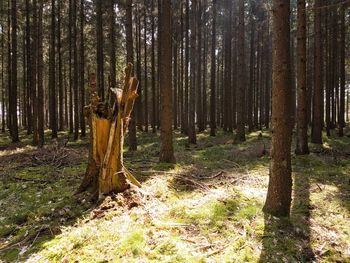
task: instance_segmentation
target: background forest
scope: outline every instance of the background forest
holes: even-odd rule
[[[0,261],[9,262],[299,262],[350,262],[350,176],[350,131],[348,126],[350,98],[349,80],[350,68],[349,43],[350,1],[343,0],[19,0],[0,0]],[[118,141],[120,166],[112,178],[124,175],[124,186],[117,180],[105,191],[101,191],[101,179],[105,179],[103,162],[95,164],[93,116],[116,123],[123,119],[119,132],[128,129],[123,160],[123,132]],[[115,114],[124,110],[117,94],[124,87],[138,91],[131,117]]]

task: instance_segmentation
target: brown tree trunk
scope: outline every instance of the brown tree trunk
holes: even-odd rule
[[[99,95],[102,100],[104,100],[105,96],[104,87],[104,60],[103,47],[104,43],[103,30],[103,15],[102,6],[103,0],[95,0],[96,10],[96,55],[97,77],[97,87]]]
[[[17,47],[17,0],[12,0],[11,3],[11,86],[9,95],[10,97],[9,102],[10,100],[10,120],[11,136],[12,142],[19,142],[18,127],[17,104]]]
[[[147,0],[145,0],[144,3],[145,7],[144,16],[144,42],[144,118],[145,132],[148,132],[149,127],[148,99],[148,64],[147,59],[148,61],[147,40],[147,13],[148,9]]]
[[[85,137],[86,135],[86,127],[84,114],[85,98],[85,52],[84,31],[84,22],[85,18],[84,9],[84,0],[81,0],[80,3],[80,75],[79,73],[80,79],[80,119],[81,137]],[[113,4],[113,8],[114,10],[114,6]],[[111,64],[112,66],[112,61]],[[115,79],[115,74],[114,77]]]
[[[338,122],[339,120],[338,129],[338,134],[340,137],[344,136],[344,132],[343,130],[345,126],[345,61],[346,57],[345,46],[346,48],[345,41],[346,30],[345,21],[345,8],[343,5],[340,10],[340,18],[341,22],[340,29],[340,79],[340,88],[339,109],[339,117]]]
[[[151,17],[151,35],[152,39],[151,54],[151,74],[152,80],[151,78],[152,86],[152,120],[151,118],[152,132],[156,134],[156,79],[155,60],[155,20],[153,14]],[[152,0],[151,8],[151,12],[155,11],[154,10],[154,1],[156,0]]]
[[[185,75],[184,82],[185,80],[184,99],[184,103],[183,124],[183,129],[185,134],[189,134],[189,62],[190,56],[189,58],[190,53],[189,42],[189,16],[190,18],[189,11],[190,13],[189,6],[189,0],[186,0],[185,15]]]
[[[79,103],[79,97],[78,76],[79,73],[78,68],[78,61],[77,40],[77,1],[73,1],[72,4],[72,28],[73,36],[72,40],[73,44],[73,84],[74,106],[74,140],[77,140],[79,136],[79,114],[80,110]]]
[[[160,41],[162,42],[161,49],[160,65],[161,109],[160,115],[161,119],[161,136],[160,161],[168,163],[174,163],[175,159],[173,149],[172,120],[172,47],[172,32],[172,27],[171,23],[172,17],[172,11],[171,0],[162,0],[161,7],[162,14],[160,24]]]
[[[5,113],[6,115],[5,106],[6,102],[5,101],[5,92],[6,88],[5,88],[4,69],[4,58],[5,54],[4,49],[4,32],[2,32],[1,35],[1,88],[2,100],[1,98],[2,120],[1,130],[4,134],[5,133],[6,127],[6,120]],[[1,26],[3,26],[2,24]]]
[[[138,95],[139,97],[137,101],[135,106],[136,108],[136,118],[137,126],[138,130],[142,131],[143,129],[143,124],[142,103],[142,92],[141,87],[142,89],[141,76],[142,72],[141,65],[141,17],[141,11],[137,4],[136,14],[135,12],[136,28],[136,69],[137,77],[140,82],[138,89]]]
[[[245,18],[244,11],[245,13],[244,6],[244,0],[239,0],[238,3],[238,37],[237,41],[238,41],[237,45],[238,53],[238,69],[237,94],[237,131],[236,135],[235,140],[239,142],[245,141],[245,102],[246,74],[245,51],[244,53],[245,45],[244,46],[245,38],[245,31],[244,16]]]
[[[126,40],[127,58],[127,62],[129,63],[133,63],[134,58],[133,51],[133,47],[132,18],[132,0],[127,0],[126,5],[126,22],[125,26],[126,30]],[[136,114],[131,114],[131,119],[129,125],[129,151],[136,151],[137,149],[136,127],[136,123],[134,118]]]
[[[43,147],[44,143],[44,95],[43,74],[44,72],[43,51],[43,0],[39,0],[39,5],[38,30],[38,43],[37,41],[38,46],[38,50],[37,57],[38,55],[37,70],[37,89],[38,87],[37,96],[37,114],[38,122],[37,120],[38,140],[38,145],[39,147]]]
[[[306,83],[306,64],[307,60],[306,45],[306,5],[305,0],[298,0],[297,11],[297,100],[298,104],[297,111],[297,126],[296,149],[296,154],[300,154],[300,155],[309,153],[307,131],[308,127],[307,106],[307,99],[308,93]]]
[[[72,37],[73,39],[72,32],[72,7],[73,1],[69,0],[69,8],[68,6],[69,12],[69,22],[68,26],[69,44],[69,133],[72,134],[74,130],[73,115],[73,81],[72,72],[73,68],[72,57]]]
[[[217,5],[217,0],[213,0],[212,19],[212,31],[211,52],[211,70],[210,91],[210,135],[212,136],[216,136],[216,53],[215,55],[216,49],[216,27]]]
[[[26,104],[27,108],[26,110],[27,116],[27,135],[32,134],[33,129],[32,124],[33,126],[32,113],[32,100],[30,99],[30,95],[32,92],[32,88],[31,83],[32,85],[31,77],[32,79],[32,73],[31,69],[32,61],[31,62],[32,57],[31,52],[34,50],[31,50],[31,43],[30,16],[30,5],[29,0],[26,0],[25,5],[26,10],[25,14],[26,18],[26,27],[25,25],[26,31],[25,35],[26,39],[25,41],[26,45],[26,81],[26,88],[27,100]]]
[[[253,17],[255,14],[255,7],[252,7],[251,12],[250,29],[250,55],[249,76],[249,84],[247,96],[247,118],[248,130],[251,131],[253,130],[253,115],[254,95],[254,79],[255,57],[255,29],[256,31],[255,24],[255,18]]]
[[[291,84],[290,61],[290,1],[282,0],[274,0],[272,16],[273,22],[273,74],[272,107],[272,124],[273,126],[270,177],[267,196],[263,211],[276,216],[289,216],[291,203],[292,182],[291,173],[291,138],[292,132],[290,122],[291,122],[290,105],[290,98],[292,89]]]
[[[59,95],[58,110],[58,130],[60,131],[64,130],[64,94],[63,85],[62,64],[62,39],[61,26],[62,22],[61,21],[61,17],[62,1],[58,1],[57,6],[57,44],[58,64],[58,91]]]
[[[203,122],[203,118],[202,97],[202,82],[201,84],[202,76],[202,51],[201,53],[202,47],[202,38],[201,40],[202,34],[202,6],[201,1],[198,1],[196,15],[197,19],[196,24],[197,22],[197,53],[196,58],[197,56],[197,60],[196,67],[197,65],[196,76],[196,100],[195,98],[196,104],[196,114],[197,118],[198,132],[200,132],[204,131]]]
[[[198,4],[197,0],[193,0],[191,8],[191,36],[190,40],[191,44],[191,61],[190,65],[191,75],[191,81],[189,97],[189,108],[188,135],[189,143],[194,144],[196,144],[196,138],[195,115],[195,104],[196,100],[195,96],[196,86],[196,75],[195,75],[197,59],[196,58],[197,54],[196,53],[196,19],[198,19],[196,16],[196,9],[198,8]]]
[[[55,0],[51,0],[51,21],[50,36],[49,59],[49,113],[50,127],[52,131],[52,138],[57,138],[57,119],[56,104],[56,87],[55,83],[56,83],[55,79],[56,69],[55,71],[56,65],[56,58],[55,60],[56,55],[55,48],[56,48],[55,43],[55,32],[56,28],[55,23],[56,25],[55,19],[56,21],[55,8]]]
[[[314,24],[315,36],[314,59],[314,83],[313,106],[312,123],[312,127],[311,142],[318,144],[322,144],[322,139],[323,117],[323,69],[322,71],[323,63],[323,51],[322,42],[321,19],[321,12],[322,0],[315,0],[315,7],[314,11],[315,13]]]

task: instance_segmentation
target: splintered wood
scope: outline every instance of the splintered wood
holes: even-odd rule
[[[125,77],[123,89],[115,89],[111,90],[115,100],[113,107],[111,109],[107,103],[102,103],[97,94],[95,76],[92,76],[90,81],[91,91],[91,104],[86,107],[86,115],[90,118],[91,128],[89,163],[84,180],[89,180],[89,183],[98,182],[98,186],[99,194],[108,194],[112,192],[122,192],[129,188],[131,183],[140,187],[140,184],[128,170],[124,167],[123,160],[123,156],[124,136],[127,131],[131,113],[133,109],[134,103],[137,96],[137,90],[139,82],[136,78],[132,77],[133,68],[132,64],[129,64],[125,70]],[[85,177],[97,175],[94,171],[98,171],[97,176],[99,180]]]

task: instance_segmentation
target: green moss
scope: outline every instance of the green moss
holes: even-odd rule
[[[126,254],[130,251],[133,255],[137,256],[143,254],[145,245],[145,240],[144,236],[145,234],[143,230],[139,228],[140,229],[134,230],[130,233],[126,233],[128,234],[122,239],[120,248],[121,250],[121,255]]]

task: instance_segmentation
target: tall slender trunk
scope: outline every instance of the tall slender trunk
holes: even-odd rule
[[[308,144],[307,131],[308,126],[307,109],[307,97],[308,95],[306,83],[306,63],[307,59],[306,52],[306,9],[306,4],[305,0],[298,0],[297,13],[297,99],[298,103],[297,114],[297,126],[296,149],[296,154],[309,154]]]
[[[41,108],[39,110],[38,103],[37,87],[38,81],[38,74],[39,74],[37,66],[38,66],[38,57],[39,33],[38,28],[39,30],[38,19],[38,8],[37,1],[33,0],[32,7],[32,32],[31,53],[30,51],[31,59],[31,84],[30,82],[31,90],[31,95],[30,93],[32,103],[31,108],[32,116],[33,138],[33,144],[37,146],[39,142],[38,125],[38,113]]]
[[[187,134],[189,133],[189,93],[189,57],[190,53],[189,42],[189,16],[190,18],[189,11],[189,0],[186,0],[185,13],[185,77],[184,102],[184,112],[183,117],[184,133]]]
[[[11,136],[12,142],[19,142],[18,128],[18,124],[17,95],[17,88],[18,90],[17,83],[17,0],[12,0],[11,7],[11,55],[12,53],[11,62],[11,75],[12,73],[11,80],[10,101],[10,106]]]
[[[103,47],[104,43],[103,30],[103,15],[102,6],[103,0],[95,0],[96,10],[96,55],[97,77],[97,85],[98,93],[103,102],[105,97],[104,84],[104,60]]]
[[[238,41],[237,45],[238,53],[238,66],[237,71],[238,69],[237,94],[237,128],[236,141],[240,142],[245,141],[245,102],[246,74],[245,51],[244,52],[245,46],[245,26],[244,21],[245,17],[244,12],[245,12],[244,7],[244,0],[239,0],[238,3],[238,37],[237,41]]]
[[[153,15],[151,17],[151,35],[152,39],[151,40],[152,44],[151,49],[151,72],[152,92],[152,120],[151,118],[152,132],[156,134],[156,79],[155,60],[155,22],[154,15]],[[151,7],[151,13],[153,14],[154,11],[154,1],[156,0],[152,0]]]
[[[56,64],[55,66],[56,61],[55,56],[56,58],[55,49],[55,32],[56,28],[55,23],[56,25],[55,19],[56,21],[55,12],[55,0],[51,0],[51,26],[50,37],[49,60],[49,113],[50,127],[52,131],[52,138],[57,138],[57,125],[56,98],[56,91],[55,78],[56,70],[55,72]]]
[[[216,53],[216,27],[217,5],[217,0],[213,0],[212,21],[212,31],[211,52],[211,70],[210,91],[210,135],[215,137],[216,133]]]
[[[138,7],[137,7],[135,15],[136,25],[136,67],[137,77],[139,81],[138,92],[138,98],[135,105],[136,109],[136,118],[137,126],[138,130],[142,131],[143,129],[142,102],[142,94],[143,96],[142,88],[141,73],[142,75],[141,62],[141,32],[141,12]]]
[[[58,110],[59,113],[58,118],[58,127],[59,131],[65,130],[64,129],[64,95],[63,86],[62,65],[62,45],[61,41],[62,37],[61,26],[61,15],[62,1],[58,1],[57,6],[57,43],[58,63],[58,91],[59,95]]]
[[[30,5],[29,0],[26,0],[25,5],[26,12],[25,19],[25,25],[26,31],[25,35],[26,51],[25,49],[26,55],[26,88],[27,100],[26,104],[27,122],[26,121],[27,129],[27,133],[28,135],[32,133],[33,131],[32,107],[32,98],[31,100],[30,95],[32,92],[32,80],[31,82],[32,74],[31,68],[32,64],[32,60],[31,62],[32,57],[31,53],[32,51],[31,40],[30,19]],[[35,34],[35,31],[31,33]]]
[[[43,81],[44,69],[43,46],[43,0],[39,0],[39,7],[38,20],[37,31],[38,29],[37,47],[38,51],[37,52],[37,66],[37,90],[38,88],[37,95],[37,114],[38,122],[37,120],[38,140],[38,146],[43,148],[44,142],[44,88]]]
[[[193,0],[192,2],[191,11],[191,16],[192,20],[191,27],[191,36],[190,40],[191,44],[191,56],[190,71],[191,81],[189,97],[189,118],[188,127],[189,139],[189,143],[194,144],[196,144],[196,137],[195,116],[195,104],[196,100],[195,96],[196,86],[196,73],[195,75],[197,59],[196,56],[197,56],[196,51],[196,34],[197,30],[196,25],[197,14],[196,9],[198,8],[198,4],[197,0]]]
[[[249,77],[249,84],[247,96],[247,116],[248,130],[251,131],[253,130],[253,108],[254,98],[253,100],[254,92],[254,77],[255,57],[255,21],[253,17],[250,22],[251,23],[251,27],[250,32],[251,30],[250,39],[250,56]],[[254,11],[252,8],[252,16],[254,15]]]
[[[77,140],[79,136],[79,114],[80,110],[79,101],[79,97],[78,76],[79,73],[78,68],[78,61],[77,40],[77,2],[73,0],[72,7],[72,28],[73,36],[72,40],[73,44],[73,84],[74,106],[74,140]]]
[[[174,163],[175,161],[173,146],[172,123],[172,11],[171,0],[162,0],[161,7],[161,12],[162,12],[160,24],[160,40],[162,44],[161,47],[160,67],[161,105],[161,137],[160,160],[161,162]]]
[[[4,69],[4,54],[5,56],[4,47],[4,32],[2,32],[1,35],[1,91],[2,97],[1,101],[2,117],[2,122],[1,131],[4,133],[6,129],[6,120],[5,113],[6,115],[5,106],[6,102],[5,101],[5,92],[6,88],[5,88]]]
[[[291,119],[290,98],[292,90],[291,83],[290,63],[291,58],[290,53],[290,0],[273,0],[273,10],[272,14],[273,24],[273,68],[272,113],[273,128],[270,173],[268,191],[264,207],[264,211],[275,216],[289,216],[291,203],[292,184],[291,169],[291,142],[292,132],[290,123]]]
[[[343,5],[340,10],[340,19],[341,23],[340,26],[340,58],[340,88],[339,109],[339,115],[338,134],[340,137],[344,136],[344,132],[343,130],[345,126],[345,61],[346,55],[345,48],[346,50],[345,39],[346,34],[345,17],[345,8]]]
[[[197,20],[197,33],[197,60],[196,81],[196,113],[197,119],[198,131],[201,132],[204,130],[203,123],[203,118],[202,97],[202,83],[201,83],[203,71],[202,68],[202,51],[201,53],[202,47],[202,6],[201,1],[198,1],[197,8],[196,16]]]
[[[68,6],[69,12],[69,21],[68,25],[69,45],[69,133],[72,134],[74,129],[73,116],[73,79],[72,72],[73,68],[72,57],[72,37],[73,39],[72,32],[72,5],[73,1],[69,0],[69,8]]]
[[[79,81],[80,87],[80,119],[81,137],[85,137],[86,135],[86,126],[84,114],[85,100],[85,52],[84,31],[84,23],[85,19],[84,8],[84,0],[81,0],[80,3],[80,56],[80,74],[79,72],[80,79],[80,83]],[[113,8],[114,10],[114,6],[113,4]],[[113,79],[112,82],[113,84]]]
[[[127,62],[133,64],[134,60],[133,47],[133,36],[132,27],[133,29],[132,22],[132,0],[127,0],[126,5],[126,22],[125,26],[126,30],[126,40],[127,58]],[[129,151],[136,151],[137,149],[136,127],[136,123],[134,118],[136,114],[132,113],[131,118],[129,125]]]
[[[147,4],[147,0],[145,0],[144,3],[145,7],[144,16],[144,42],[144,118],[145,132],[148,132],[149,127],[148,99],[148,61],[147,63],[148,58],[147,53],[148,55],[147,46],[147,12],[148,8]]]
[[[311,142],[318,144],[322,144],[322,139],[323,117],[323,69],[322,71],[323,63],[323,59],[322,30],[321,32],[322,27],[321,18],[322,20],[321,12],[322,0],[315,0],[315,6],[314,13],[315,11],[314,24],[315,35],[314,60],[314,83],[313,106],[312,123],[312,127]]]

